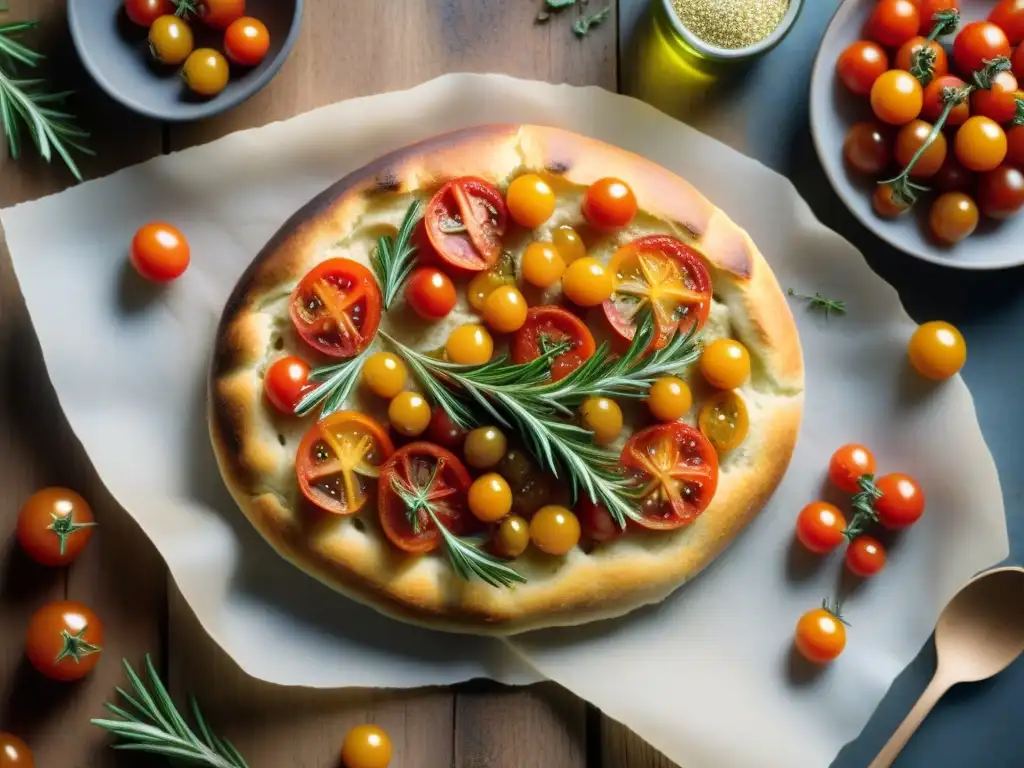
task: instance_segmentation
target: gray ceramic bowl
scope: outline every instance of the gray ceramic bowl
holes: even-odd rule
[[[263,62],[255,68],[232,68],[231,79],[224,91],[212,98],[201,98],[190,93],[179,75],[180,67],[164,67],[153,61],[148,51],[147,30],[132,23],[125,14],[122,0],[68,0],[68,21],[76,49],[90,75],[109,95],[135,112],[163,121],[190,121],[215,115],[239,104],[260,90],[276,75],[294,44],[300,28],[303,0],[248,0],[246,12],[262,21],[268,28],[271,38],[271,48]],[[222,33],[208,28],[196,19],[191,25],[196,39],[196,47],[208,46],[223,51]]]

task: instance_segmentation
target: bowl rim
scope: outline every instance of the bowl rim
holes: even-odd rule
[[[294,46],[301,28],[305,0],[295,0],[295,11],[287,34],[280,50],[263,71],[249,81],[246,86],[223,98],[215,97],[201,106],[205,107],[187,115],[176,112],[150,108],[142,102],[115,88],[91,54],[89,47],[84,44],[79,35],[81,3],[68,0],[67,5],[67,18],[72,40],[80,60],[94,82],[110,97],[133,112],[155,120],[171,123],[185,123],[212,117],[234,108],[259,92],[277,75]]]
[[[732,61],[741,60],[767,52],[781,41],[795,22],[803,7],[803,0],[789,0],[789,6],[785,14],[774,31],[761,40],[749,46],[733,49],[720,47],[702,40],[689,30],[681,21],[672,6],[672,0],[661,0],[661,6],[673,30],[689,46],[700,53],[718,61]]]

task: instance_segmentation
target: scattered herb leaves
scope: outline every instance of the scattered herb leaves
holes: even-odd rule
[[[611,5],[606,7],[594,13],[582,17],[575,22],[573,26],[573,32],[579,37],[583,37],[589,34],[591,28],[599,25],[607,19],[612,9]]]
[[[830,299],[817,292],[812,295],[808,295],[795,292],[791,287],[788,291],[788,295],[808,302],[809,306],[812,310],[821,310],[827,319],[833,313],[840,315],[845,315],[847,311],[846,302],[842,300]]]

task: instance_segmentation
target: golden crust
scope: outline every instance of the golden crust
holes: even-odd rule
[[[384,157],[329,188],[285,223],[244,274],[227,303],[217,335],[210,377],[209,421],[213,446],[228,489],[251,522],[281,555],[331,587],[398,618],[451,631],[502,634],[611,617],[663,598],[710,563],[761,509],[782,478],[795,446],[802,411],[803,363],[798,335],[787,303],[770,268],[747,234],[685,181],[641,157],[573,133],[540,126],[484,126],[441,136]],[[628,179],[644,216],[698,247],[711,269],[716,301],[725,307],[731,334],[747,344],[755,363],[751,384],[741,392],[751,410],[751,433],[743,447],[723,460],[719,487],[711,506],[688,528],[666,533],[632,534],[587,553],[578,548],[560,560],[532,552],[515,564],[529,581],[512,589],[496,589],[479,582],[461,582],[439,556],[410,558],[397,551],[382,534],[372,513],[346,519],[322,515],[304,505],[294,486],[294,450],[303,425],[273,414],[262,398],[262,374],[268,358],[280,347],[298,349],[281,309],[292,287],[332,246],[357,229],[367,212],[383,197],[430,193],[446,179],[459,175],[478,175],[500,185],[525,169],[546,174],[559,192],[582,189],[604,175]]]

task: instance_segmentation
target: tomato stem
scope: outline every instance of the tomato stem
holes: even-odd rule
[[[52,523],[46,528],[59,537],[59,552],[62,557],[65,555],[67,540],[75,533],[80,530],[88,528],[94,527],[98,524],[94,522],[82,523],[76,523],[73,519],[73,515],[69,513],[68,515],[59,515],[51,513]]]
[[[854,514],[849,524],[842,533],[849,541],[865,532],[868,525],[879,520],[874,506],[877,499],[881,498],[883,494],[874,483],[874,475],[866,474],[857,479],[858,485],[861,490],[853,496],[851,504]]]
[[[1012,121],[1012,126],[1017,126],[1024,125],[1024,99],[1018,97],[1016,100],[1016,111],[1015,116]]]
[[[933,26],[923,46],[914,53],[910,73],[924,86],[928,85],[933,78],[936,55],[930,44],[939,37],[951,34],[958,28],[960,19],[958,10],[948,9],[937,12],[933,17]]]

